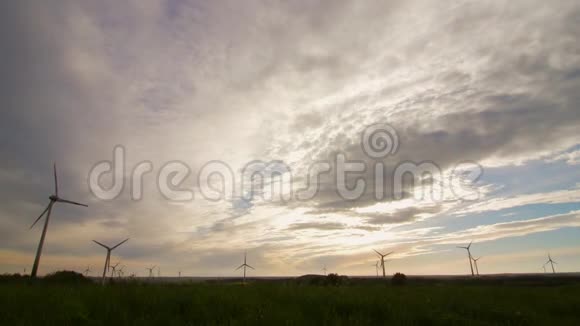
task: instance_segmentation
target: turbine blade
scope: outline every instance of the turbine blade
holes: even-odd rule
[[[382,257],[383,255],[379,252],[377,250],[373,249],[378,255]]]
[[[55,190],[55,194],[58,198],[58,183],[57,176],[56,165],[54,162],[53,166],[54,178]]]
[[[473,242],[472,240],[467,247],[469,249]]]
[[[72,201],[63,199],[60,199],[60,198],[56,201],[60,202],[72,204],[81,206],[88,207],[88,205]]]
[[[241,265],[234,270],[238,270],[243,267],[244,267],[244,264]]]
[[[107,249],[108,250],[109,250],[111,249],[107,246],[95,240],[92,240],[92,241],[101,246]]]
[[[118,247],[130,239],[128,238],[123,241],[114,246],[111,250],[113,250]]]
[[[254,270],[256,269],[251,266],[246,264],[246,266]]]
[[[35,221],[30,227],[29,229],[32,229],[36,223],[40,220],[49,209],[52,204],[52,201],[39,216]]]
[[[384,255],[385,257],[395,252],[390,252]]]

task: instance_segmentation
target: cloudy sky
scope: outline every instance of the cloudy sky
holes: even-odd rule
[[[375,250],[395,252],[387,263],[387,271],[414,274],[468,274],[467,254],[456,247],[474,241],[472,253],[481,257],[481,273],[540,272],[549,252],[558,263],[557,271],[580,271],[580,19],[580,4],[576,1],[262,1],[60,1],[5,1],[0,4],[0,100],[0,272],[30,271],[43,223],[28,229],[46,206],[53,191],[52,163],[58,164],[60,197],[87,203],[89,208],[59,204],[53,210],[40,268],[41,274],[61,269],[102,269],[105,251],[90,240],[111,244],[132,238],[115,252],[113,263],[121,261],[127,272],[145,276],[147,265],[161,265],[161,275],[230,276],[241,262],[245,249],[257,275],[297,275],[320,272],[325,264],[329,271],[354,275],[374,274]],[[204,197],[198,176],[212,160],[230,167],[236,190],[215,201]],[[102,189],[121,181],[121,192],[112,199],[101,199],[89,182],[91,170],[103,162],[112,162],[115,147],[124,150],[124,174],[115,180],[111,172],[98,179]],[[368,125],[391,126],[397,137],[397,150],[383,157],[370,157],[360,144]],[[403,195],[398,197],[392,181],[401,162],[432,162],[441,173],[414,184],[405,178]],[[283,177],[264,178],[264,182],[237,187],[248,164],[257,160],[289,167]],[[344,199],[339,192],[337,155],[364,165],[366,170],[347,174],[345,181],[350,190],[361,180],[368,186],[358,198]],[[269,185],[282,186],[285,200],[268,200]],[[193,199],[167,199],[168,191],[189,190]],[[165,169],[172,164],[189,168],[183,180]],[[424,188],[443,194],[439,201],[414,195]],[[139,179],[131,175],[146,163],[152,168]],[[326,162],[330,168],[329,173],[308,174]],[[318,190],[309,197],[296,196],[308,186]],[[206,182],[219,191],[220,180],[214,175]],[[454,176],[461,186],[441,185]],[[255,172],[269,172],[271,165],[255,168]],[[382,177],[374,171],[378,163],[384,167]],[[467,161],[472,168],[456,173]],[[134,189],[143,189],[140,198],[135,198]]]

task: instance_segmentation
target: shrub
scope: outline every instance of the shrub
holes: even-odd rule
[[[406,275],[402,273],[395,273],[391,280],[392,285],[398,286],[405,285],[407,280]]]
[[[335,273],[331,273],[326,276],[324,284],[334,286],[344,285],[348,283],[348,277],[346,276],[341,276]]]
[[[66,283],[89,283],[92,281],[83,275],[79,273],[72,271],[58,271],[47,275],[41,280],[49,282]]]

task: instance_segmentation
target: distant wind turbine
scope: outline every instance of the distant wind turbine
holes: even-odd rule
[[[85,276],[89,276],[90,271],[91,273],[90,266],[91,265],[87,265],[87,267],[84,272]]]
[[[373,266],[375,267],[376,275],[378,278],[379,276],[379,270],[380,262],[378,259]]]
[[[383,277],[386,277],[385,266],[385,262],[384,258],[389,255],[393,253],[394,252],[390,252],[386,254],[383,254],[379,252],[378,251],[373,249],[379,256],[380,258],[380,264],[382,268],[382,271]]]
[[[112,247],[109,247],[95,240],[92,241],[101,246],[107,250],[107,252],[104,269],[103,268],[103,273],[101,283],[104,284],[107,270],[109,269],[110,265],[110,260],[111,252],[118,247],[130,239],[128,238]]]
[[[36,277],[39,265],[44,243],[47,230],[53,205],[57,202],[59,202],[88,207],[87,205],[72,201],[60,198],[58,195],[58,182],[57,177],[56,164],[53,165],[54,179],[54,194],[49,197],[50,201],[48,205],[45,209],[30,227],[31,230],[37,222],[46,214],[46,217],[43,229],[39,243],[33,266],[31,273],[32,278]]]
[[[545,265],[546,264],[542,265],[542,268],[545,275],[546,271]]]
[[[465,249],[466,250],[468,254],[468,258],[470,266],[472,276],[474,276],[474,271],[472,261],[472,256],[470,252],[470,248],[473,242],[472,240],[467,247],[458,246],[457,248]]]
[[[322,270],[325,276],[327,275],[327,270],[326,265],[325,265]]]
[[[123,264],[117,271],[117,277],[119,277],[119,278],[123,276],[124,274],[124,270],[125,266]]]
[[[121,262],[117,262],[117,263],[109,267],[111,268],[109,268],[111,271],[111,276],[109,277],[113,278],[116,275],[117,271],[117,267],[120,263]]]
[[[154,275],[153,271],[156,267],[156,265],[155,265],[150,268],[146,268],[149,272],[149,277],[152,278],[154,277]]]
[[[555,274],[556,273],[554,268],[554,264],[558,264],[554,261],[553,261],[549,253],[548,256],[548,262],[547,260],[546,264],[550,263],[553,274]]]
[[[247,264],[247,254],[245,251],[244,256],[244,263],[237,268],[235,269],[238,270],[243,267],[243,282],[245,285],[246,281],[246,269],[247,267],[253,269],[253,270],[255,269],[251,266]]]
[[[476,259],[474,258],[472,258],[476,271],[477,276],[479,276],[478,265],[478,261],[483,257],[480,257]]]

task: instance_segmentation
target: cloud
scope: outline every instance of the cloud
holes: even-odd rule
[[[535,204],[556,204],[580,202],[580,189],[573,189],[569,190],[564,190],[542,193],[538,193],[518,195],[510,197],[501,197],[489,199],[481,202],[475,203],[463,209],[458,210],[455,214],[461,214],[476,213],[490,211],[497,211],[505,209]]]
[[[289,226],[288,230],[303,230],[307,229],[326,230],[341,230],[346,228],[347,227],[343,224],[339,223],[297,223]]]
[[[255,247],[257,258],[273,271],[285,264],[267,263],[299,259],[297,265],[309,266],[307,261],[339,249],[362,248],[386,239],[413,239],[413,233],[393,234],[397,226],[425,229],[421,223],[459,208],[469,211],[576,200],[562,192],[493,199],[493,192],[485,192],[486,201],[472,206],[447,198],[439,205],[415,204],[388,210],[406,200],[392,200],[392,189],[386,188],[386,199],[377,201],[371,188],[358,200],[344,200],[337,195],[333,173],[320,178],[320,192],[313,199],[282,204],[229,198],[222,202],[209,202],[198,196],[192,203],[167,203],[155,184],[162,164],[179,159],[192,169],[184,187],[196,190],[196,173],[209,160],[223,160],[236,172],[251,160],[284,160],[293,170],[295,190],[304,184],[311,163],[332,158],[340,151],[349,159],[375,164],[360,148],[360,133],[368,124],[387,122],[396,128],[401,142],[398,153],[385,159],[387,182],[397,162],[431,160],[445,173],[462,160],[475,160],[488,169],[505,166],[516,170],[530,160],[556,155],[556,159],[576,163],[576,152],[561,153],[577,145],[579,86],[578,4],[534,2],[437,4],[420,1],[286,3],[206,3],[194,1],[61,2],[48,5],[25,0],[0,4],[2,19],[0,65],[0,98],[4,99],[0,122],[0,183],[0,248],[31,254],[37,243],[38,229],[28,232],[27,227],[42,210],[52,189],[51,164],[57,161],[61,193],[69,199],[89,203],[89,208],[57,207],[46,244],[47,252],[77,255],[101,254],[86,239],[132,238],[125,257],[140,264],[155,260],[213,266],[227,265],[210,257],[239,257],[240,248]],[[126,148],[126,182],[123,194],[113,201],[99,201],[88,192],[87,174],[98,161],[111,160],[113,147],[119,144]],[[144,177],[144,198],[136,202],[129,197],[131,169],[146,159],[155,169]],[[378,183],[371,169],[347,178],[349,186],[359,177],[371,186]],[[309,230],[299,236],[289,235],[289,229]],[[410,197],[415,187],[407,184],[404,191]]]

